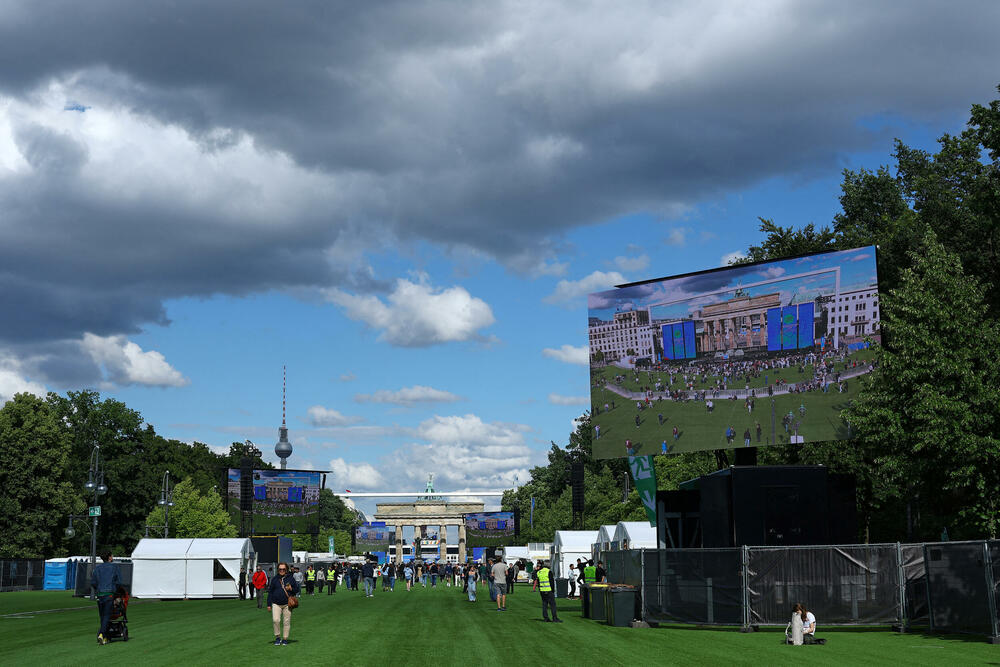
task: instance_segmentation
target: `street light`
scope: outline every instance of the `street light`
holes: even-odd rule
[[[104,481],[104,469],[100,454],[100,445],[95,445],[90,456],[87,482],[83,485],[86,492],[93,494],[93,503],[90,515],[69,515],[69,524],[64,530],[64,534],[67,539],[75,538],[76,532],[73,523],[74,519],[85,520],[89,518],[92,519],[92,525],[88,526],[91,533],[91,572],[96,565],[96,540],[98,524],[98,520],[100,509],[98,505],[99,497],[107,493],[108,487]],[[93,598],[93,591],[90,596]]]
[[[146,526],[146,535],[148,538],[149,528],[162,528],[164,540],[169,537],[169,508],[175,506],[172,497],[173,490],[170,485],[169,469],[164,474],[161,489],[161,496],[157,503],[160,506],[164,508],[164,525],[160,526]]]

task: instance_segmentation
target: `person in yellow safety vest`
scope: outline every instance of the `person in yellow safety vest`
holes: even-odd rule
[[[326,574],[327,584],[327,595],[332,595],[333,591],[334,591],[337,574],[335,569],[332,565],[327,568]]]
[[[312,565],[309,565],[306,574],[306,584],[307,592],[311,595],[316,594],[314,589],[316,578],[316,573]]]
[[[554,592],[552,588],[552,583],[551,572],[546,563],[539,561],[538,566],[534,572],[534,578],[539,590],[541,596],[543,620],[546,622],[562,623],[557,614]],[[552,618],[550,622],[548,611],[551,607]]]
[[[597,579],[596,572],[596,567],[594,566],[594,562],[592,559],[588,561],[586,566],[584,569],[584,579],[586,584],[591,584],[596,583]]]

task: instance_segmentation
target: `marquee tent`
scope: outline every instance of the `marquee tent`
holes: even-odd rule
[[[551,549],[551,568],[556,578],[564,578],[568,576],[568,566],[579,558],[587,560],[591,558],[591,549],[597,537],[597,531],[556,531],[554,540]]]
[[[653,549],[657,548],[656,528],[651,526],[648,521],[640,521],[636,522],[619,522],[616,527],[613,539],[614,548],[619,550],[636,549]]]
[[[238,596],[238,579],[241,566],[251,570],[255,556],[250,540],[245,538],[231,539],[157,539],[145,538],[139,542],[132,554],[133,570],[132,595],[142,598],[222,598]]]
[[[612,545],[617,525],[612,524],[602,525],[598,531],[597,538],[592,549],[592,557],[597,561],[599,552],[608,551],[613,549]]]

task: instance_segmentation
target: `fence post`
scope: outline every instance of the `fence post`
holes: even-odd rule
[[[641,580],[640,593],[641,615],[640,620],[645,622],[647,614],[646,611],[646,601],[645,588],[646,584],[645,569],[645,548],[640,548]]]
[[[922,546],[925,578],[926,583],[925,588],[928,612],[928,623],[930,632],[935,632],[934,617],[934,611],[931,581],[931,574],[929,564],[928,546],[925,542]]]
[[[746,545],[742,545],[742,580],[743,578],[742,594],[743,630],[746,632],[750,631],[751,623],[750,625],[751,618],[749,597],[749,547]]]
[[[993,644],[1000,643],[1000,620],[998,617],[995,583],[993,579],[991,555],[988,541],[984,540],[983,545],[984,558],[983,559],[984,565],[989,608],[991,617],[991,623],[992,635],[989,640]]]
[[[898,585],[899,591],[898,610],[900,633],[905,633],[908,629],[908,620],[906,606],[906,580],[901,547],[901,543],[897,541],[896,547],[898,578],[899,580]]]

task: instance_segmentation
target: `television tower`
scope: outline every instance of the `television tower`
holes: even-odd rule
[[[282,470],[286,469],[287,463],[287,458],[291,455],[293,450],[288,438],[288,430],[286,424],[286,389],[287,371],[286,366],[283,366],[282,412],[282,423],[279,429],[279,440],[275,446],[275,453],[280,459],[280,467]]]

